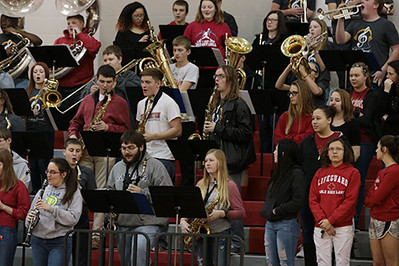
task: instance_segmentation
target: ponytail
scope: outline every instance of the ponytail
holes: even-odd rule
[[[66,188],[66,192],[63,198],[62,199],[61,204],[65,204],[71,200],[78,187],[77,174],[77,169],[73,169],[71,168],[66,160],[62,158],[54,158],[49,161],[57,165],[58,169],[62,173],[66,172],[67,174],[65,178],[64,177],[64,181]]]

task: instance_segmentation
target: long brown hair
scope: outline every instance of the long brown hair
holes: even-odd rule
[[[238,84],[237,73],[234,68],[228,65],[222,65],[224,66],[220,66],[216,69],[222,69],[226,76],[226,86],[230,86],[230,91],[225,100],[230,101],[234,100],[240,97],[239,92],[239,88]],[[214,95],[212,103],[214,109],[215,108],[219,102],[221,98],[220,93],[218,90]]]
[[[350,94],[345,90],[343,89],[337,89],[332,92],[332,93],[336,92],[340,95],[341,101],[341,107],[343,111],[343,118],[346,123],[349,122],[354,119],[353,112],[353,106],[351,100]]]
[[[267,39],[268,38],[268,34],[269,32],[266,25],[268,19],[271,14],[277,14],[278,18],[277,34],[276,35],[272,42],[273,43],[274,43],[279,40],[282,36],[287,34],[287,29],[286,25],[285,18],[282,12],[278,10],[271,10],[264,19],[263,22],[263,28],[262,32],[263,36],[263,40],[262,41]]]
[[[311,115],[314,109],[312,101],[312,95],[309,86],[304,81],[300,80],[296,80],[290,84],[293,85],[297,87],[298,89],[298,100],[296,105],[294,105],[290,103],[289,106],[287,113],[288,113],[288,121],[285,130],[285,134],[289,134],[291,128],[293,124],[296,119],[299,119],[299,129],[301,126],[301,121],[300,121],[302,114],[309,115]]]
[[[42,62],[37,62],[36,65],[35,63],[31,69],[30,74],[29,84],[27,88],[26,87],[26,91],[28,95],[29,98],[32,92],[35,88],[35,82],[33,76],[34,67],[39,66],[43,67],[43,68],[45,72],[45,78],[49,79],[49,69],[46,63]]]
[[[11,154],[7,149],[1,148],[0,151],[0,161],[3,165],[2,174],[0,179],[2,183],[0,190],[0,191],[4,192],[8,192],[9,191],[17,184],[18,180],[18,179],[14,171],[13,164],[13,159]]]
[[[353,152],[351,148],[345,141],[340,138],[331,138],[324,147],[322,152],[320,156],[321,158],[321,167],[323,168],[327,168],[331,162],[331,161],[328,155],[328,152],[330,144],[334,142],[339,142],[343,145],[344,149],[343,163],[347,164],[351,164],[352,163],[354,158],[353,156]]]
[[[384,135],[380,140],[381,151],[382,151],[382,147],[386,147],[388,151],[388,153],[394,160],[398,165],[399,161],[399,136],[388,135]]]
[[[218,203],[221,209],[229,209],[230,205],[229,198],[228,189],[227,185],[229,180],[232,180],[229,176],[227,167],[226,158],[224,152],[220,149],[210,149],[205,155],[213,154],[216,158],[218,163],[218,170],[216,179],[217,183],[217,188],[219,192],[219,201]],[[211,178],[211,177],[205,169],[203,178],[199,181],[198,185],[200,188],[203,199],[206,196]]]
[[[71,168],[66,160],[62,158],[54,158],[50,160],[50,163],[54,163],[57,167],[58,169],[61,173],[65,173],[66,172],[67,174],[64,179],[64,182],[66,186],[66,192],[61,202],[62,204],[66,204],[68,202],[72,199],[74,194],[78,187],[77,174],[76,168],[75,170]]]
[[[215,7],[216,11],[213,19],[215,20],[216,24],[223,24],[224,22],[224,17],[222,12],[220,8],[215,0],[201,0],[199,6],[195,19],[195,21],[199,23],[203,23],[205,19],[204,18],[202,14],[201,9],[202,2],[207,1],[209,1],[213,3]]]
[[[9,114],[14,114],[13,107],[10,100],[8,95],[4,89],[0,88],[0,99],[4,99],[5,103],[4,101],[4,108],[6,108],[7,109]]]
[[[325,33],[323,32],[328,32],[328,28],[324,20],[320,20],[319,18],[314,18],[310,20],[310,22],[314,21],[318,23],[320,25],[321,29],[321,34]],[[317,48],[319,50],[324,50],[327,44],[328,38],[327,36],[326,38],[324,38],[323,42],[321,42]]]

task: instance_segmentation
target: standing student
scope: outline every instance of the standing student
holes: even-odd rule
[[[32,233],[32,241],[31,239],[34,266],[61,265],[65,259],[68,265],[72,250],[72,238],[70,235],[66,241],[67,257],[63,258],[64,248],[65,234],[74,228],[80,217],[82,209],[82,198],[79,188],[78,190],[77,172],[73,170],[65,159],[58,158],[51,159],[46,172],[48,179],[48,184],[45,189],[42,198],[39,198],[40,190],[36,195],[33,201],[24,225],[28,226],[35,215],[34,208],[39,209],[39,220]]]
[[[245,211],[239,191],[236,184],[229,176],[226,162],[226,158],[223,151],[219,149],[212,149],[207,152],[205,159],[205,164],[204,177],[196,185],[200,187],[201,193],[205,203],[205,207],[213,203],[218,195],[218,201],[211,213],[207,216],[206,224],[210,229],[212,233],[219,234],[233,234],[230,230],[230,225],[229,220],[244,219],[245,215]],[[219,238],[217,244],[215,239],[208,240],[207,251],[207,257],[202,256],[204,255],[202,239],[200,239],[196,245],[197,260],[199,265],[215,265],[222,266],[226,265],[226,256],[230,256],[226,252],[226,244],[227,240],[224,238]],[[181,218],[180,223],[180,227],[183,233],[191,233],[188,218]],[[218,253],[218,261],[215,261],[215,245]]]
[[[300,22],[305,19],[304,14],[305,14],[305,10],[303,6],[303,1],[283,0],[273,0],[271,10],[277,10],[281,11],[284,15],[287,22]],[[307,3],[306,14],[306,18],[308,21],[313,17],[315,8],[316,2],[315,0],[308,0]]]
[[[13,107],[7,93],[4,89],[0,88],[0,125],[1,127],[5,127],[11,130],[12,131],[25,131],[26,127],[25,126],[25,121],[20,117],[14,114]]]
[[[306,193],[306,188],[302,185],[305,181],[304,174],[300,164],[300,156],[298,147],[294,140],[290,139],[281,139],[278,143],[274,152],[274,162],[277,163],[277,168],[268,184],[265,203],[260,214],[268,220],[265,226],[265,238],[266,265],[283,265],[293,266],[295,263],[295,253],[300,232],[300,226],[298,218],[299,210],[303,204]]]
[[[315,219],[314,239],[316,246],[317,261],[318,265],[323,266],[332,265],[332,250],[334,250],[336,265],[350,265],[350,254],[354,236],[353,219],[360,184],[360,175],[357,169],[355,169],[351,163],[353,160],[353,154],[349,146],[341,138],[332,138],[325,146],[321,155],[322,168],[317,171],[312,181],[309,194],[309,204]]]
[[[75,139],[66,139],[64,146],[63,153],[70,167],[77,172],[77,178],[80,189],[88,190],[92,190],[96,189],[96,184],[95,177],[93,171],[89,168],[78,164],[82,156],[82,144],[79,140]],[[73,247],[72,251],[73,265],[83,266],[87,265],[88,243],[88,233],[79,233],[79,253],[78,264],[75,264],[76,251],[77,245],[77,235],[73,233]],[[82,213],[78,222],[73,229],[90,229],[89,222],[88,213],[88,209],[87,205],[83,201]]]
[[[224,20],[225,22],[228,26],[231,32],[232,36],[238,36],[238,26],[234,17],[234,16],[227,12],[222,10],[222,2],[224,1],[220,0],[218,0],[216,1],[219,7],[222,11]]]
[[[377,159],[384,163],[385,168],[379,171],[375,180],[374,184],[369,190],[366,197],[365,205],[370,208],[370,219],[369,232],[370,246],[374,265],[398,265],[399,255],[399,230],[399,207],[398,203],[399,195],[399,184],[398,180],[399,170],[399,136],[387,135],[382,137],[378,143],[376,151]]]
[[[384,93],[383,91],[381,102],[384,103],[382,108],[383,110],[382,114],[383,128],[383,135],[399,135],[399,59],[388,63],[387,73],[387,77],[384,83]]]
[[[17,229],[16,229],[18,220],[24,220],[30,206],[30,200],[29,193],[25,185],[17,177],[12,166],[12,157],[8,149],[0,148],[0,237],[1,235],[0,244],[0,265],[5,266],[9,266],[13,265],[14,257],[17,244]]]

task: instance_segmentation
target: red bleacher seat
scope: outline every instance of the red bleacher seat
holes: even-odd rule
[[[263,176],[270,176],[272,161],[271,163],[272,158],[272,154],[270,153],[264,153],[263,156]],[[259,153],[256,154],[257,159],[256,162],[255,162],[249,166],[249,176],[260,176],[261,154]]]
[[[168,264],[168,252],[159,252],[158,259],[158,266],[167,266]],[[184,253],[183,264],[183,266],[190,266],[191,264],[191,253]],[[154,264],[155,252],[151,251],[150,256],[152,262],[152,266]],[[180,253],[177,253],[177,264],[179,264],[180,257]],[[174,260],[174,254],[172,251],[172,259],[171,261],[173,264]],[[195,256],[195,264],[193,265],[197,265],[196,258]]]
[[[63,149],[64,145],[64,131],[55,131],[54,148],[55,149]]]
[[[270,179],[269,177],[261,176],[249,176],[248,183],[247,191],[246,193],[245,200],[255,200],[264,201],[265,199],[265,193],[267,185]]]
[[[109,251],[108,248],[105,252],[105,264],[103,265],[107,265],[120,266],[121,264],[119,259],[118,250],[116,249],[114,249],[114,255],[113,263],[109,264],[108,263],[109,255]],[[91,255],[91,266],[98,266],[99,264],[99,250],[92,250]]]
[[[265,228],[263,227],[259,227],[261,228],[250,228],[249,235],[249,243],[248,252],[250,253],[261,254],[265,254],[264,239]]]
[[[260,217],[260,212],[263,206],[264,202],[262,201],[243,201],[245,210],[246,210],[246,216],[244,220],[244,225],[247,226],[264,226],[266,222],[266,219],[261,216]]]

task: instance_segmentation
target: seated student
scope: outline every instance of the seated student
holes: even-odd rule
[[[17,154],[17,153],[11,150],[12,135],[10,130],[4,127],[0,127],[0,148],[2,148],[6,149],[12,154],[13,158],[13,167],[18,179],[22,181],[29,190],[29,184],[31,180],[30,171],[28,166],[28,162]]]
[[[93,190],[97,188],[95,178],[93,171],[89,168],[84,166],[79,165],[78,163],[82,156],[82,144],[79,140],[75,139],[67,139],[64,145],[63,154],[71,169],[76,169],[77,173],[77,177],[80,188],[86,190]],[[87,265],[88,243],[88,234],[82,232],[79,236],[79,253],[78,265],[81,266]],[[82,213],[78,222],[73,229],[90,229],[89,223],[88,212],[88,208],[84,201],[82,207]],[[77,251],[77,235],[73,233],[73,247],[72,251],[73,259],[73,265],[75,265],[75,259]]]
[[[167,171],[161,162],[149,155],[146,151],[146,141],[143,135],[137,131],[129,130],[124,132],[120,139],[121,146],[122,160],[115,164],[110,173],[109,178],[107,183],[107,187],[113,190],[120,190],[144,194],[149,201],[151,198],[149,186],[172,186],[172,182]],[[150,248],[154,247],[154,241],[157,235],[161,232],[161,228],[168,224],[168,218],[163,218],[150,215],[126,214],[119,214],[116,220],[117,230],[119,231],[142,232],[148,235],[150,242]],[[140,265],[145,265],[146,257],[146,253],[150,251],[146,249],[147,241],[142,235],[135,236],[127,234],[125,238],[121,235],[118,235],[118,240],[117,244],[120,260],[124,257],[125,265]],[[137,237],[137,242],[134,241]],[[134,244],[137,243],[137,248]]]
[[[132,71],[128,70],[116,76],[116,84],[114,88],[114,92],[119,96],[127,100],[126,87],[138,87],[141,83],[140,78]],[[114,45],[109,45],[111,46],[106,47],[103,53],[103,61],[104,65],[108,65],[112,66],[117,73],[122,67],[122,50],[118,46]],[[94,77],[93,80],[89,83],[86,86],[82,91],[81,96],[82,98],[90,93],[93,93],[99,89],[99,87]]]
[[[0,88],[0,126],[5,127],[10,130],[13,131],[25,131],[26,127],[25,125],[25,121],[20,117],[14,114],[13,107],[11,103],[8,95],[4,89]]]

